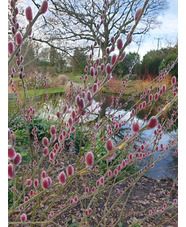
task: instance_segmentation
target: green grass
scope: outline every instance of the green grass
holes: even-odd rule
[[[34,95],[35,97],[38,96],[45,94],[61,93],[65,92],[64,91],[64,86],[59,86],[61,87],[55,87],[42,89],[38,89],[34,90],[35,89],[29,90],[27,91],[29,96],[33,96]]]
[[[80,76],[79,75],[77,76],[71,76],[73,77],[69,76],[68,77],[68,81],[76,82],[82,84],[82,80],[80,80]]]
[[[74,75],[70,73],[66,73],[68,74],[64,74],[68,77],[68,81],[70,81],[78,83],[82,85],[83,85],[83,79],[80,80],[80,75]],[[89,74],[88,76],[88,80],[87,78],[86,84],[94,82],[93,81],[93,80],[91,76]],[[100,75],[98,77],[100,81],[102,79],[102,75]]]

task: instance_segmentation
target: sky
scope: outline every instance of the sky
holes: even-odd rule
[[[157,38],[159,38],[159,48],[167,46],[169,44],[173,45],[177,42],[178,36],[178,0],[169,0],[169,9],[164,12],[164,14],[159,16],[158,19],[163,23],[158,27],[156,28],[151,30],[146,34],[142,36],[142,43],[139,50],[140,58],[141,58],[150,50],[156,50],[158,45],[157,46],[158,42]],[[136,51],[137,48],[132,42],[130,47],[128,47],[128,51]]]

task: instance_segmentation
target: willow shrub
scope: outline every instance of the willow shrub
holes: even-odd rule
[[[130,109],[130,116],[124,121],[125,115],[118,112],[124,108],[120,101],[124,93],[136,62],[134,60],[124,81],[117,97],[113,99],[104,118],[99,116],[103,102],[93,106],[93,99],[98,96],[103,88],[112,78],[112,72],[117,64],[125,60],[125,50],[132,41],[132,35],[146,7],[148,1],[146,0],[143,7],[137,10],[133,26],[126,39],[121,38],[119,30],[117,36],[110,39],[111,47],[106,47],[106,55],[101,59],[95,56],[95,48],[99,48],[99,44],[95,41],[90,47],[90,53],[84,73],[80,78],[83,82],[83,86],[72,92],[74,83],[70,83],[69,93],[65,95],[65,102],[60,111],[56,113],[57,120],[52,122],[46,136],[42,135],[34,122],[37,116],[32,100],[27,91],[27,78],[24,72],[24,58],[21,53],[21,47],[32,33],[32,28],[39,17],[47,12],[48,2],[44,0],[35,17],[30,6],[26,7],[25,14],[28,24],[22,34],[19,28],[17,1],[11,0],[10,4],[12,16],[12,40],[8,42],[9,64],[11,71],[9,78],[9,83],[14,93],[17,106],[19,110],[19,117],[25,128],[25,135],[27,139],[24,149],[29,158],[29,162],[25,165],[22,161],[22,157],[16,148],[16,143],[19,139],[14,134],[13,130],[8,129],[8,169],[9,191],[9,209],[8,213],[9,223],[13,225],[25,223],[37,225],[45,224],[55,226],[60,215],[72,209],[79,209],[80,214],[79,226],[85,225],[90,226],[90,222],[96,214],[95,209],[97,203],[105,192],[109,192],[107,198],[103,203],[109,205],[109,209],[104,208],[103,216],[99,217],[97,227],[103,224],[107,226],[110,222],[110,214],[118,203],[122,204],[117,220],[113,225],[121,224],[126,217],[124,211],[129,197],[135,185],[146,172],[155,166],[158,161],[165,156],[170,149],[175,148],[173,155],[177,154],[177,138],[173,138],[164,148],[159,142],[163,134],[167,132],[176,123],[178,111],[177,104],[178,95],[176,78],[172,76],[170,88],[163,84],[164,80],[177,63],[177,58],[164,68],[154,80],[138,93],[129,98],[138,100]],[[152,211],[154,207],[149,207],[149,210],[141,211],[148,217],[154,214],[162,215],[162,213],[175,208],[177,200],[170,202],[169,195],[165,198],[165,203],[160,205],[160,210]],[[136,114],[147,107],[152,107],[161,98],[165,99],[163,106],[158,108],[155,115],[150,117],[151,109],[144,119],[143,123],[136,121]],[[150,137],[138,147],[134,146],[135,142],[145,130],[150,130]],[[126,169],[142,160],[149,156],[148,163],[132,173]],[[97,25],[97,36],[106,17],[107,3],[104,0],[100,24]],[[117,199],[112,200],[112,194],[119,184],[127,182],[131,180],[124,189],[119,191]],[[113,137],[125,126],[127,130],[122,141],[115,143]],[[22,83],[22,93],[25,99],[21,100],[13,81],[18,78]],[[78,132],[78,151],[74,152],[74,139]],[[46,77],[42,77],[43,87],[46,88],[47,84]],[[98,167],[100,163],[105,164],[101,171]],[[157,158],[153,158],[157,152],[161,152]],[[112,53],[116,47],[118,54]],[[168,118],[166,112],[172,113]],[[89,78],[92,83],[86,83]],[[60,220],[62,225],[66,220]],[[49,99],[47,94],[45,100]],[[50,115],[48,119],[50,124]]]

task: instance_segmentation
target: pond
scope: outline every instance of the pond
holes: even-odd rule
[[[173,156],[173,153],[177,147],[177,146],[171,149],[170,149],[166,152],[167,157],[163,157],[155,164],[153,169],[151,172],[146,174],[148,176],[155,179],[169,178],[176,179],[178,175],[178,171],[177,167],[178,163],[178,157],[177,155]],[[129,111],[134,104],[135,104],[135,100],[133,101],[129,101],[121,98],[120,103],[122,103],[122,108],[115,116],[120,115],[118,114],[123,115],[125,116],[121,120],[127,120],[130,116],[131,111]],[[170,144],[173,139],[177,137],[178,132],[177,127],[174,131],[173,129],[166,133],[162,134],[162,138],[159,140],[159,144],[163,144],[163,147],[166,147],[167,144]],[[145,130],[138,138],[135,142],[135,146],[139,148],[144,140],[146,145],[151,139],[153,137],[154,129],[150,129],[152,130]],[[103,95],[98,98],[95,100],[99,102],[104,99],[105,101],[103,105],[102,113],[103,115],[108,113],[111,102],[112,101],[110,96],[106,95]],[[127,129],[129,134],[132,133],[131,127],[129,127],[130,122],[128,122],[121,129],[119,132],[119,135],[116,135],[116,141],[122,141],[125,132]],[[136,117],[136,118],[141,126],[142,126],[145,115],[148,114],[150,107],[148,109],[148,107],[139,112]],[[152,108],[151,114],[149,117],[156,114],[156,108],[162,104],[159,101],[153,109]],[[149,158],[145,158],[141,164],[146,165],[148,162]],[[162,153],[160,152],[156,152],[153,158],[154,159],[155,159]],[[150,145],[147,151],[151,151],[154,145]],[[124,103],[128,103],[127,107],[123,107]],[[113,113],[115,110],[114,108]]]
[[[167,151],[167,157],[162,157],[155,165],[151,172],[147,173],[146,175],[155,179],[168,178],[176,179],[178,174],[177,170],[178,160],[178,155],[174,156],[172,155],[175,150],[177,146]],[[36,112],[40,117],[48,119],[49,114],[51,119],[57,119],[56,112],[61,112],[62,108],[64,104],[64,99],[62,95],[58,94],[51,94],[46,102],[43,96],[37,97],[35,102],[36,108]],[[103,102],[102,108],[100,113],[102,117],[108,114],[109,110],[112,100],[111,96],[103,94],[93,100],[92,109],[101,102]],[[120,103],[122,104],[122,108],[113,116],[117,117],[119,114],[123,116],[122,121],[127,120],[130,116],[131,111],[130,110],[131,106],[136,102],[131,100],[130,101],[121,98]],[[163,144],[163,147],[166,147],[167,144],[170,144],[173,139],[177,137],[178,131],[177,129],[173,129],[163,134],[159,144]],[[149,130],[145,130],[138,138],[135,142],[135,147],[140,147],[144,140],[146,145],[149,142],[153,135],[154,129]],[[123,126],[121,128],[117,135],[112,139],[116,142],[119,142],[123,140],[124,135],[127,129],[129,134],[132,133],[130,125],[129,127],[130,121]],[[136,118],[141,126],[143,124],[143,120],[146,114],[148,114],[150,106],[148,107],[138,113]],[[156,114],[158,105],[160,105],[163,103],[157,103],[157,105],[153,108],[149,117]],[[143,165],[148,162],[148,157],[140,161],[139,165]],[[156,159],[160,154],[160,152],[156,152],[153,158]],[[149,145],[148,151],[152,151],[152,145]],[[113,113],[117,109],[112,109]],[[92,116],[91,120],[96,117]]]

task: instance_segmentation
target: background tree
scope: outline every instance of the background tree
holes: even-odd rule
[[[64,66],[66,63],[66,62],[62,57],[61,53],[60,53],[53,47],[51,47],[50,50],[50,66],[53,67],[54,67],[54,69],[55,73],[59,73],[63,71]]]
[[[138,61],[139,63],[140,58],[139,54],[135,52],[128,52],[130,53],[126,54],[125,59],[119,64],[115,67],[114,72],[113,70],[114,75],[119,76],[123,76],[129,73],[129,67],[131,67],[134,60],[135,58],[137,63]],[[136,68],[134,65],[133,72],[134,73],[136,73]]]
[[[178,54],[178,48],[177,44],[173,47],[166,48],[162,48],[159,50],[153,50],[149,51],[146,55],[143,56],[143,59],[140,64],[139,62],[136,67],[137,76],[142,79],[145,79],[150,76],[151,78],[155,78],[158,74],[161,69],[167,68],[167,64],[169,64],[174,58],[174,60],[177,58]],[[174,71],[171,71],[171,74],[175,74],[172,76],[177,76],[178,74],[178,67],[177,65],[174,69]]]
[[[158,69],[159,71],[162,70],[167,67],[168,64],[170,64],[170,62],[174,61],[178,56],[178,45],[177,43],[174,47],[170,47],[168,53],[167,57],[166,55],[165,57],[160,64]],[[176,76],[178,79],[178,64],[176,64],[176,66],[172,69],[170,73],[171,73],[172,76]]]
[[[74,51],[73,57],[71,59],[72,72],[75,74],[80,74],[84,72],[85,67],[87,63],[86,56],[83,50],[79,48],[76,47]]]
[[[55,61],[57,52],[54,47],[51,47],[50,52],[50,66],[54,66],[55,65]]]

